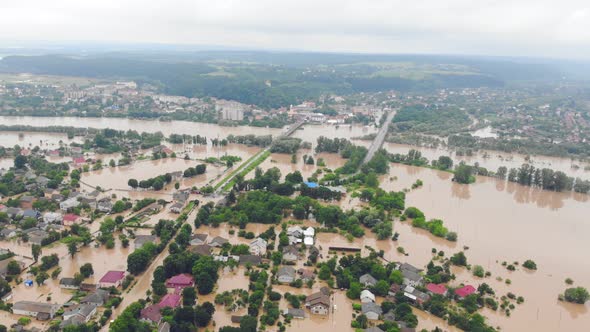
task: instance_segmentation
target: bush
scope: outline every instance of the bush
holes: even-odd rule
[[[526,260],[522,265],[524,267],[530,270],[537,270],[537,266],[535,262],[529,259],[530,260]]]
[[[478,265],[475,265],[472,271],[474,276],[478,277],[483,278],[485,274],[485,272],[482,266]]]
[[[573,288],[570,288],[566,289],[564,296],[565,300],[569,302],[581,304],[584,304],[590,297],[590,295],[586,289],[582,287],[577,287]]]

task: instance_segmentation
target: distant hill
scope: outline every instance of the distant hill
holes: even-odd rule
[[[0,72],[125,79],[132,79],[155,84],[168,94],[200,97],[207,96],[236,100],[266,108],[284,106],[319,96],[327,92],[341,94],[390,90],[409,91],[428,91],[439,88],[486,87],[499,87],[511,82],[525,81],[529,82],[558,80],[576,70],[574,65],[537,60],[521,59],[423,55],[382,55],[230,51],[218,51],[180,52],[162,51],[158,52],[113,52],[82,56],[69,55],[8,56],[0,60]],[[268,79],[273,83],[269,88],[265,83]]]

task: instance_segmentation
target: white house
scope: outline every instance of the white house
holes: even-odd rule
[[[61,213],[55,212],[48,212],[43,215],[43,221],[46,223],[61,223],[63,219],[63,215]]]
[[[67,212],[68,210],[76,207],[80,205],[80,203],[75,196],[60,203],[60,209]]]
[[[253,255],[264,255],[266,254],[267,246],[267,241],[259,237],[252,241],[249,246],[250,253]]]
[[[366,303],[375,302],[375,295],[368,290],[363,290],[360,295],[360,299],[362,303]]]

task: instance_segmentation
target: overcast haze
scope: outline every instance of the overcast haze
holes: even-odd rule
[[[412,1],[382,0],[213,0],[209,1],[185,0],[152,1],[146,0],[20,0],[16,1],[2,1],[0,5],[0,39],[2,46],[10,46],[15,43],[37,41],[64,42],[121,42],[214,45],[245,48],[388,53],[427,53],[540,56],[590,59],[590,0],[551,1],[547,0],[416,0]]]

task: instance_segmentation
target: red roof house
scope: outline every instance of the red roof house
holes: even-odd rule
[[[181,300],[181,296],[177,294],[166,294],[157,305],[161,308],[168,307],[175,308],[179,306]]]
[[[101,288],[118,287],[122,282],[125,276],[125,272],[123,271],[119,271],[111,270],[106,273],[99,281],[99,287]]]
[[[141,320],[150,321],[155,323],[159,323],[162,317],[161,313],[160,312],[161,309],[159,305],[155,304],[147,307],[141,310],[140,314],[140,318]]]
[[[474,293],[475,293],[476,289],[472,286],[470,285],[466,285],[466,286],[459,288],[455,290],[455,294],[462,298],[463,298]]]
[[[430,293],[439,295],[443,295],[443,296],[447,294],[447,289],[445,285],[443,284],[438,284],[430,283],[426,285],[426,288]]]
[[[70,226],[79,222],[81,217],[75,214],[67,214],[63,216],[63,225],[68,226]]]
[[[73,163],[77,165],[86,163],[86,160],[82,157],[75,157],[77,158],[73,158]]]
[[[180,274],[169,278],[166,282],[166,287],[169,288],[184,289],[182,288],[190,287],[194,285],[194,281],[193,277],[189,274]]]

